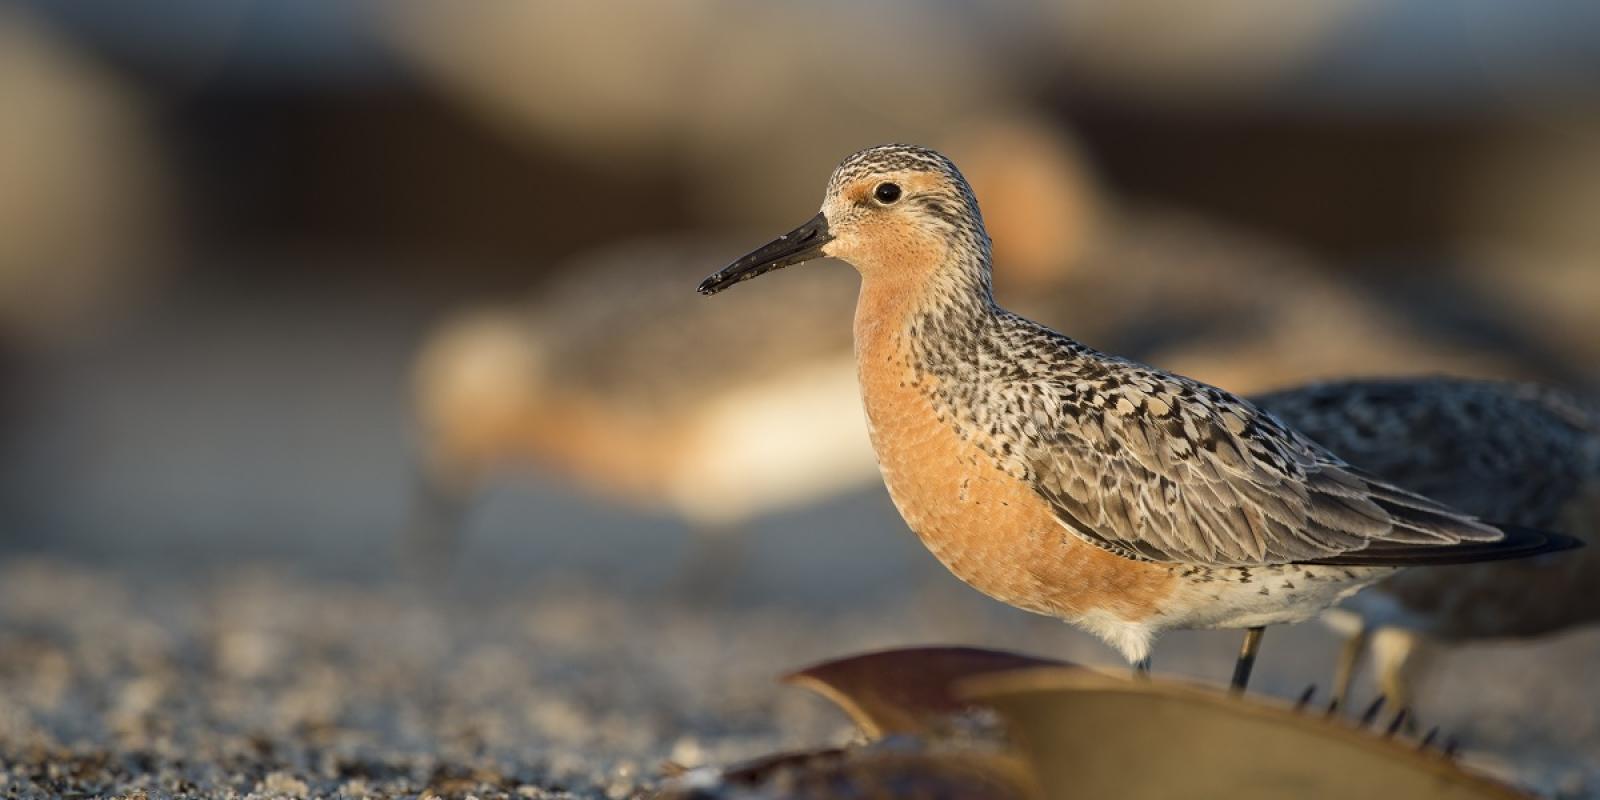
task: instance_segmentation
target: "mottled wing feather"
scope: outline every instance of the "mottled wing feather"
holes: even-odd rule
[[[1245,566],[1305,562],[1335,562],[1344,554],[1392,549],[1413,563],[1432,548],[1442,556],[1451,544],[1499,540],[1500,531],[1422,497],[1387,484],[1351,466],[1247,402],[1212,387],[1126,361],[1101,358],[1105,373],[1076,385],[1050,375],[1019,390],[1051,403],[1061,411],[1014,453],[1015,463],[1070,531],[1107,550],[1129,558],[1213,566]]]

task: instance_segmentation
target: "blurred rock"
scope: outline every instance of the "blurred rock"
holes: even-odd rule
[[[1480,319],[1471,339],[1432,321],[1453,299],[1446,284],[1416,297],[1394,297],[1364,285],[1350,271],[1296,246],[1191,212],[1117,197],[1101,186],[1073,137],[1063,126],[1045,118],[1012,115],[968,123],[951,138],[950,153],[974,186],[995,246],[995,294],[1001,304],[1047,323],[1085,343],[1243,393],[1342,376],[1441,373],[1485,377],[1552,378],[1542,370],[1550,359],[1527,358],[1513,332],[1521,326],[1514,317]]]
[[[1207,3],[1203,14],[1181,0],[1094,0],[1071,3],[1037,3],[1033,10],[1038,19],[1040,38],[1051,35],[1063,69],[1090,79],[1102,93],[1130,93],[1148,101],[1194,105],[1221,102],[1269,93],[1326,54],[1340,37],[1371,17],[1380,0],[1331,0],[1326,2],[1287,4],[1266,0],[1228,0]]]
[[[1578,364],[1590,381],[1600,386],[1600,241],[1595,209],[1600,207],[1600,115],[1550,118],[1496,149],[1493,156],[1474,166],[1469,185],[1473,188],[1458,199],[1457,211],[1464,234],[1458,246],[1468,281],[1492,298],[1528,332]]]
[[[0,105],[8,122],[0,127],[0,272],[0,330],[36,345],[90,335],[117,311],[149,292],[172,229],[164,159],[139,99],[108,70],[15,6],[0,9]]]
[[[532,147],[546,147],[618,170],[688,171],[699,206],[725,224],[770,223],[795,208],[816,205],[815,178],[844,155],[874,141],[926,138],[953,117],[978,115],[1012,101],[1001,54],[984,48],[960,15],[905,14],[902,6],[856,6],[702,0],[664,5],[635,0],[621,5],[497,2],[474,5],[470,11],[417,2],[390,6],[389,29],[398,52],[415,62],[443,91],[469,104]]]
[[[1106,230],[1107,198],[1089,157],[1065,126],[1035,114],[1005,113],[960,122],[940,137],[934,145],[957,163],[979,200],[992,243],[996,270],[994,279],[1000,292],[1015,291],[1018,295],[1059,284],[1071,270],[1079,269]]]

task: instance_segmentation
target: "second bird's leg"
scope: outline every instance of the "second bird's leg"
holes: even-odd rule
[[[1382,694],[1394,709],[1411,709],[1414,699],[1413,691],[1421,672],[1425,669],[1434,651],[1428,645],[1428,641],[1414,632],[1398,628],[1381,627],[1372,633],[1371,646],[1374,667]],[[1408,715],[1408,731],[1415,731],[1414,715]]]
[[[425,463],[418,466],[411,494],[411,506],[399,553],[403,567],[410,573],[431,583],[450,573],[464,544],[466,522],[481,485],[481,470],[459,463]]]
[[[1336,707],[1347,707],[1349,691],[1356,671],[1369,643],[1371,634],[1367,628],[1363,627],[1346,640],[1337,663],[1332,686],[1332,701]]]
[[[1245,639],[1235,666],[1230,686],[1232,693],[1242,693],[1248,684],[1262,637],[1264,633],[1264,627],[1257,626],[1247,629]]]

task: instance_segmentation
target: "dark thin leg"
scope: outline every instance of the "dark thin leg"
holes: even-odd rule
[[[1364,728],[1370,725],[1376,720],[1379,713],[1386,703],[1386,697],[1383,695],[1379,695],[1371,702],[1367,708],[1359,718],[1358,727]]]
[[[1305,689],[1299,697],[1294,707],[1296,711],[1302,711],[1307,707],[1310,701],[1314,696],[1317,688],[1314,683]]]
[[[1149,680],[1151,667],[1151,658],[1147,656],[1133,664],[1133,677],[1137,680]]]
[[[1265,628],[1257,626],[1248,629],[1236,664],[1231,683],[1231,691],[1235,693],[1242,693],[1247,687]]]
[[[1402,707],[1387,727],[1384,734],[1385,738],[1393,737],[1410,718],[1408,709]]]

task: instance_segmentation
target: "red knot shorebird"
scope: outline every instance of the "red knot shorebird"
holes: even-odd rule
[[[909,526],[952,574],[1000,601],[1077,624],[1102,638],[1143,671],[1158,633],[1177,628],[1249,628],[1233,683],[1243,689],[1264,626],[1302,621],[1402,567],[1525,556],[1570,547],[1571,539],[1518,528],[1497,528],[1358,470],[1242,399],[1215,387],[1097,351],[998,307],[992,298],[990,245],[973,192],[952,162],[930,149],[889,144],[859,151],[838,165],[827,185],[820,214],[702,281],[698,290],[706,295],[784,267],[830,255],[853,265],[862,278],[853,327],[858,376],[871,439],[888,491]]]
[[[1287,390],[1252,398],[1258,406],[1360,468],[1476,516],[1537,528],[1567,530],[1591,545],[1600,533],[1600,408],[1568,393],[1531,384],[1436,378],[1340,381]],[[1407,571],[1389,578],[1324,615],[1329,624],[1350,636],[1335,675],[1334,697],[1344,699],[1356,666],[1370,641],[1381,692],[1402,708],[1414,697],[1413,685],[1430,643],[1542,636],[1600,619],[1600,547],[1563,557]]]

